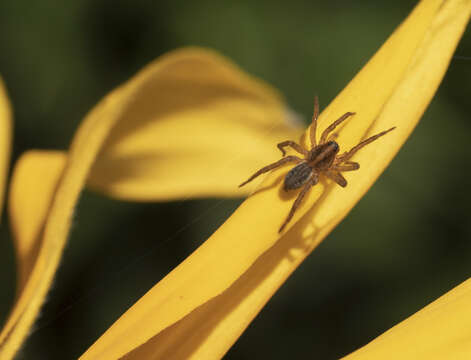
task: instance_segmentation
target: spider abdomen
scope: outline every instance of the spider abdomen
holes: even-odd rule
[[[304,185],[313,175],[313,170],[306,162],[302,162],[289,171],[286,176],[284,180],[284,190],[286,191],[296,189]]]

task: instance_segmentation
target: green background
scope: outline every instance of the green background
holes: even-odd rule
[[[184,45],[199,45],[214,48],[232,59],[244,69],[279,88],[293,109],[304,117],[307,125],[311,115],[313,94],[320,94],[321,108],[329,103],[365,63],[415,5],[414,1],[253,1],[223,2],[212,0],[193,2],[181,1],[52,1],[1,0],[0,5],[0,71],[6,83],[15,113],[14,128],[13,162],[27,149],[66,149],[81,119],[103,96],[161,54]],[[226,359],[335,359],[360,347],[469,277],[471,254],[470,149],[471,33],[467,30],[442,85],[417,128],[388,169],[349,215],[302,265],[279,291],[228,353]],[[202,242],[231,214],[241,201],[212,199],[149,204],[119,202],[85,191],[78,206],[69,240],[60,269],[41,315],[17,359],[75,359],[82,353],[131,305]],[[4,321],[12,304],[15,290],[15,265],[7,216],[4,214],[0,235],[0,322]]]

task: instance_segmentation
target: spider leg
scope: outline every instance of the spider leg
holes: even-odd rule
[[[330,135],[327,141],[334,141],[339,135],[338,133],[334,133]]]
[[[254,179],[260,175],[285,164],[285,163],[292,162],[297,162],[297,163],[302,161],[303,160],[295,156],[286,156],[278,161],[262,168],[255,173],[247,180],[239,185],[239,188],[243,186]]]
[[[311,179],[306,183],[293,204],[293,205],[286,219],[282,225],[279,230],[279,233],[281,233],[285,227],[289,222],[292,218],[295,212],[301,203],[303,199],[305,196],[314,185],[317,184],[318,180],[318,176],[315,172]]]
[[[335,171],[352,171],[357,170],[360,168],[360,164],[356,162],[350,161],[346,161],[341,164],[334,165],[331,169]]]
[[[330,170],[325,172],[325,175],[332,180],[342,187],[346,187],[347,186],[347,182],[340,172]]]
[[[283,155],[284,157],[286,154],[286,150],[285,152],[284,147],[289,146],[293,148],[294,150],[303,155],[306,156],[308,155],[309,151],[305,150],[302,146],[293,141],[288,140],[278,144],[277,147],[279,148]]]
[[[319,112],[319,103],[318,96],[314,96],[314,110],[312,119],[312,123],[310,129],[310,133],[311,149],[313,148],[317,145],[316,140],[316,135],[317,123]]]
[[[325,129],[321,136],[321,138],[319,144],[323,144],[327,138],[328,134],[335,129],[338,125],[344,121],[349,117],[355,114],[354,112],[347,112],[338,119],[331,124],[330,126]]]
[[[365,140],[361,141],[358,145],[354,146],[351,150],[343,154],[338,156],[337,158],[339,162],[343,162],[351,158],[358,150],[374,141],[380,137],[395,129],[397,127],[393,127],[389,129],[388,129],[370,137]]]

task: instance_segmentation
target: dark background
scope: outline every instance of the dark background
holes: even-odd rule
[[[231,58],[243,68],[272,84],[284,93],[291,107],[305,117],[306,125],[311,115],[313,94],[320,94],[322,108],[333,99],[412,9],[415,1],[277,1],[270,0],[226,2],[207,0],[192,2],[178,0],[163,2],[140,0],[37,1],[1,0],[0,5],[0,72],[4,78],[15,111],[13,161],[27,149],[66,149],[83,116],[107,93],[156,57],[172,49],[187,45],[201,45],[216,49]],[[377,183],[348,216],[289,279],[227,355],[227,359],[274,359],[297,358],[335,359],[358,348],[469,277],[471,256],[470,151],[471,35],[468,29],[437,94],[412,136]],[[149,204],[119,202],[85,191],[80,202],[65,255],[47,302],[36,325],[18,359],[74,359],[85,351],[122,313],[214,231],[241,201],[212,199]],[[15,266],[7,218],[4,214],[0,235],[0,323],[4,321],[12,304],[15,288]]]

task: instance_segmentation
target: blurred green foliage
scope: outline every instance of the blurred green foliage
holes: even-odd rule
[[[196,2],[135,0],[30,1],[4,0],[0,3],[0,71],[7,85],[15,113],[13,163],[23,151],[33,148],[66,149],[81,119],[105,94],[137,72],[143,66],[168,50],[187,45],[199,45],[213,48],[230,57],[244,69],[272,84],[283,92],[292,108],[303,116],[307,124],[311,115],[313,94],[319,94],[323,107],[341,90],[410,11],[416,2],[406,0],[391,2],[334,0],[277,2],[268,0],[228,2],[205,0]],[[227,355],[227,359],[271,359],[300,358],[335,359],[358,348],[467,278],[470,272],[471,249],[470,134],[469,95],[471,91],[471,34],[467,31],[456,53],[462,57],[453,59],[448,73],[432,104],[408,142],[378,182],[351,213],[294,274],[271,301]],[[85,191],[78,207],[68,246],[53,288],[36,326],[18,358],[25,359],[74,359],[85,351],[118,317],[153,285],[208,237],[239,204],[240,200],[189,200],[170,203],[144,204],[119,202]],[[14,296],[15,273],[13,251],[5,214],[0,234],[0,321],[6,318]]]

